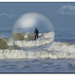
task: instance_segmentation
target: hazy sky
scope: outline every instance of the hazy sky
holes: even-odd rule
[[[57,2],[53,3],[48,2],[46,3],[36,3],[38,2],[34,3],[28,3],[22,2],[24,3],[0,3],[0,27],[13,27],[14,24],[19,17],[24,14],[30,12],[36,12],[44,15],[50,19],[54,26],[54,28],[75,28],[75,3],[55,3]]]

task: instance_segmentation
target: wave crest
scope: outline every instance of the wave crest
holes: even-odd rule
[[[50,59],[56,59],[69,58],[70,59],[75,58],[75,44],[64,43],[58,42],[53,42],[52,46],[47,50],[43,50],[39,51],[40,50],[36,51],[28,51],[13,49],[12,50],[8,49],[2,50],[1,48],[0,53],[0,59],[7,59],[5,58],[14,59],[34,59],[35,57],[35,59],[39,58]]]

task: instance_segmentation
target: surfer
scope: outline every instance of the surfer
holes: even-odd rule
[[[34,40],[36,40],[36,36],[38,39],[38,31],[36,27],[34,33],[35,35]]]

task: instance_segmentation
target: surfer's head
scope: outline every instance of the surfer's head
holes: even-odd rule
[[[37,30],[37,28],[34,29]]]

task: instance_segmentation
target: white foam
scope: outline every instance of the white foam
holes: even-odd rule
[[[53,42],[52,46],[47,50],[45,50],[41,51],[43,50],[39,51],[31,51],[17,50],[11,50],[7,49],[3,50],[0,50],[0,59],[6,59],[6,58],[10,59],[8,58],[13,59],[24,59],[22,58],[26,59],[28,58],[29,59],[34,59],[35,57],[35,59],[39,58],[52,59],[66,58],[71,58],[69,59],[74,58],[75,58],[75,43],[74,45],[70,45],[67,43],[55,42]]]
[[[30,33],[21,34],[24,36],[24,38],[29,38],[27,37],[31,34]]]
[[[7,45],[10,46],[14,46],[13,39],[11,38],[7,41]]]

